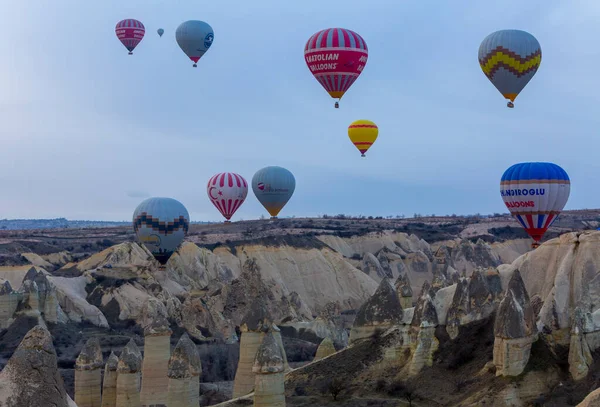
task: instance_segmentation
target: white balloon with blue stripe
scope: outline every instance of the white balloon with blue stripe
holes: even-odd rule
[[[556,219],[568,201],[570,190],[570,179],[565,170],[556,164],[544,162],[526,162],[513,165],[506,170],[501,178],[500,191],[503,201],[510,212],[519,222],[536,243],[540,241],[544,234]]]

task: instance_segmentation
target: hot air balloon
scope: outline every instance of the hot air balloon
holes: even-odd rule
[[[535,242],[531,245],[535,248],[546,231],[557,218],[567,202],[570,192],[570,181],[566,172],[557,164],[542,162],[527,162],[513,165],[506,170],[501,178],[500,191],[503,200],[510,212],[520,223]]]
[[[361,157],[365,157],[366,152],[372,145],[378,137],[378,128],[376,124],[368,120],[357,120],[348,126],[348,136],[352,142],[361,153]]]
[[[513,108],[515,99],[536,73],[541,63],[541,48],[539,43],[533,35],[521,30],[501,30],[488,35],[480,44],[478,56],[480,65],[484,73],[492,83],[505,98],[509,100],[507,107]]]
[[[133,224],[134,230],[139,240],[154,256],[162,265],[166,264],[168,260],[183,240],[188,231],[189,225],[189,214],[183,204],[176,200],[171,198],[153,197],[155,198],[148,198],[138,205],[133,214]]]
[[[160,28],[157,31],[158,34],[161,38],[164,33],[164,29]]]
[[[304,51],[306,64],[319,83],[325,88],[332,98],[340,100],[344,94],[361,74],[366,64],[368,57],[368,49],[365,41],[360,35],[350,30],[341,28],[328,28],[312,35],[306,43]],[[339,108],[339,102],[336,100],[335,107]]]
[[[197,67],[197,62],[207,51],[212,45],[214,38],[214,33],[212,27],[206,22],[195,20],[191,20],[180,24],[176,31],[176,41],[185,54],[194,62],[194,67]]]
[[[248,192],[248,186],[246,181],[240,174],[230,173],[218,173],[209,179],[207,186],[207,193],[210,200],[213,204],[226,219],[226,223],[229,223],[232,216],[242,204],[245,200]]]
[[[121,21],[116,25],[115,32],[118,38],[121,42],[128,50],[130,56],[133,52],[133,51],[143,38],[145,34],[145,28],[143,24],[139,21],[134,19],[126,19]]]
[[[287,169],[277,166],[268,166],[257,171],[253,177],[252,182],[252,188],[255,195],[260,202],[270,214],[272,219],[276,219],[277,215],[286,204],[294,193],[295,187],[295,179],[292,173]]]

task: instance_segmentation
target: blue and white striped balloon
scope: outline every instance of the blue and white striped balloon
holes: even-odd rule
[[[510,212],[520,223],[535,242],[539,242],[546,231],[557,218],[567,202],[570,194],[570,180],[566,171],[556,164],[543,162],[527,162],[513,165],[506,170],[501,178],[500,191],[503,200]]]

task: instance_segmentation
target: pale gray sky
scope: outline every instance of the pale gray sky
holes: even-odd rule
[[[567,208],[600,208],[600,194],[595,186],[599,165],[598,121],[600,52],[598,47],[600,8],[598,0],[508,0],[491,2],[414,0],[243,1],[107,0],[6,1],[0,14],[0,175],[3,188],[0,200],[0,218],[65,217],[70,219],[127,220],[145,196],[169,196],[180,200],[188,209],[193,220],[222,220],[206,196],[205,183],[215,172],[236,171],[250,181],[255,171],[267,165],[282,165],[293,172],[297,181],[296,193],[280,215],[312,216],[322,214],[396,215],[506,212],[499,193],[499,180],[505,168],[519,161],[552,161],[562,166],[572,178],[571,196]],[[476,55],[481,40],[492,31],[506,28],[526,29],[540,41],[543,56],[541,68],[510,109],[479,68]],[[364,72],[342,100],[340,110],[312,76],[303,61],[303,45],[317,30],[338,26],[360,32],[369,47],[369,59]],[[181,22],[191,19],[205,20],[215,31],[214,44],[194,69],[175,41],[174,31]],[[347,125],[358,118],[372,119],[380,128],[380,137],[363,160],[347,138]],[[126,18],[137,18],[146,25],[146,36],[130,57],[113,32],[117,21]],[[264,211],[251,192],[233,220],[257,218]],[[161,39],[155,32],[160,26],[166,30]]]

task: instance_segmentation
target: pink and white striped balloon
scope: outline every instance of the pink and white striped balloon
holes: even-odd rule
[[[233,215],[246,199],[248,191],[248,185],[246,181],[240,174],[226,172],[217,174],[210,178],[207,185],[207,193],[210,200],[223,216],[229,221]]]

